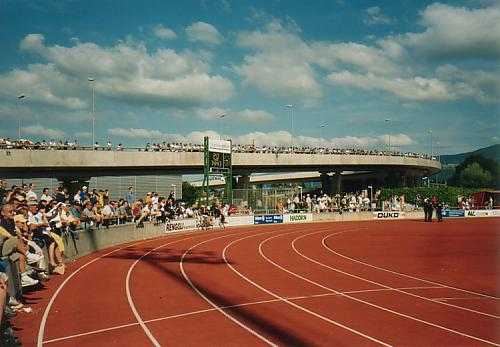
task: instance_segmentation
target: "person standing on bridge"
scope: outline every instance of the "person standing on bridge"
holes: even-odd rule
[[[128,192],[126,194],[125,199],[129,205],[130,207],[135,202],[136,198],[133,188],[133,186],[129,186],[128,188]]]

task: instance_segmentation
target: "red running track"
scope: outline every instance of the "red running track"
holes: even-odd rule
[[[458,219],[432,224],[415,221],[322,223],[236,228],[217,231],[176,234],[101,251],[71,263],[67,274],[49,281],[45,290],[27,294],[28,302],[35,310],[30,314],[20,313],[14,322],[24,346],[118,346],[213,345],[221,346],[290,345],[357,346],[361,345],[450,346],[500,346],[499,261],[500,219]]]

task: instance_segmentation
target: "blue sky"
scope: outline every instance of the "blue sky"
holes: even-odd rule
[[[392,145],[401,150],[429,152],[431,135],[435,152],[456,153],[500,142],[498,128],[500,93],[500,2],[484,0],[443,2],[421,1],[231,1],[227,0],[145,1],[55,1],[1,0],[0,8],[0,137],[17,137],[20,119],[22,137],[36,139],[47,138],[78,139],[80,143],[91,143],[92,93],[88,77],[94,78],[96,101],[96,137],[100,142],[111,141],[139,147],[149,141],[179,141],[200,142],[203,136],[223,134],[241,143],[284,144],[291,142],[309,145],[380,148]],[[20,93],[28,97],[18,101]]]

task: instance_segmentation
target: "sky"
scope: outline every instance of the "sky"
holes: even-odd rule
[[[459,153],[499,143],[500,89],[500,0],[428,1],[373,1],[319,0],[309,1],[257,0],[111,1],[0,0],[0,137],[21,138],[75,140],[85,145],[92,143],[92,120],[95,116],[95,137],[97,141],[143,147],[148,142],[168,141],[201,143],[204,135],[231,138],[234,142],[276,145],[289,144],[359,148],[389,148],[404,151]]]

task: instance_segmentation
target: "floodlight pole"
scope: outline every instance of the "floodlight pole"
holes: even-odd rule
[[[88,81],[91,83],[92,87],[92,148],[95,144],[95,79],[91,77],[88,77]]]
[[[291,142],[292,152],[293,150],[294,144],[293,135],[294,131],[293,120],[293,111],[294,105],[292,104],[288,104],[284,106],[290,110],[290,120],[291,138]]]
[[[18,102],[19,104],[23,101],[22,100],[26,98],[26,96],[25,94],[21,94],[17,96],[18,103],[16,103],[17,112],[19,113],[19,111]],[[18,116],[18,140],[22,139],[21,138],[21,118],[19,114]]]
[[[390,121],[392,121],[388,118],[384,120],[386,121],[385,122],[389,124],[389,130],[388,139],[388,143],[389,153],[391,150],[391,137],[390,130],[391,132],[390,125]]]
[[[226,117],[228,115],[225,113],[221,113],[223,114],[219,114],[217,117],[218,120],[219,139],[222,139],[222,119]]]

